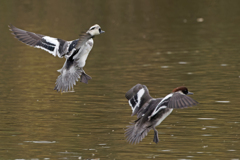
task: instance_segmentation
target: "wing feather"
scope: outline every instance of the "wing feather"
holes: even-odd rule
[[[137,84],[128,91],[125,95],[125,96],[128,100],[130,107],[131,105],[132,111],[132,115],[139,114],[143,111],[142,107],[144,108],[148,107],[149,102],[152,98],[149,94],[149,92],[146,86],[145,85]]]
[[[9,26],[9,27],[12,32],[13,35],[20,41],[28,45],[36,48],[40,48],[46,51],[55,56],[62,57],[67,53],[67,46],[64,44],[69,44],[69,42],[59,39],[34,33],[33,32],[29,32],[18,28],[12,25]]]
[[[80,36],[75,48],[78,49],[80,49],[82,45],[83,46],[85,43],[86,45],[86,42],[90,39],[94,37],[95,36],[90,35],[92,34],[87,33],[83,33],[81,34],[80,35]]]
[[[137,84],[131,88],[125,95],[125,97],[129,100],[141,89],[143,88],[141,84]]]
[[[179,93],[174,93],[170,100],[169,101],[168,106],[167,104],[167,108],[184,108],[193,106],[198,104],[199,103],[190,97],[186,95]]]

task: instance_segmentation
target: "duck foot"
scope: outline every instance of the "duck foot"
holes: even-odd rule
[[[83,71],[80,79],[80,80],[83,84],[84,83],[88,84],[88,80],[91,80],[92,78],[84,72]]]

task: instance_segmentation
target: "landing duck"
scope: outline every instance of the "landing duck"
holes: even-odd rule
[[[97,23],[89,28],[85,33],[80,34],[79,38],[75,40],[70,41],[66,41],[61,39],[34,33],[20,29],[12,25],[9,25],[10,30],[15,37],[20,41],[28,45],[33,47],[42,49],[48,52],[54,56],[58,56],[60,58],[65,57],[66,60],[62,68],[57,71],[61,72],[56,81],[56,85],[54,90],[65,92],[73,90],[73,85],[77,85],[76,84],[80,77],[80,81],[87,84],[90,79],[93,79],[88,75],[87,75],[83,69],[86,63],[86,60],[92,48],[94,43],[93,38],[97,35],[105,33]]]
[[[137,84],[128,91],[125,96],[127,99],[132,110],[132,116],[137,114],[137,120],[127,127],[125,135],[128,142],[134,144],[138,143],[143,140],[143,138],[147,135],[150,130],[154,130],[154,135],[153,142],[158,143],[159,141],[158,134],[158,130],[157,132],[156,127],[175,109],[190,107],[198,104],[198,102],[186,95],[190,95],[194,93],[189,92],[187,88],[183,86],[175,88],[172,92],[166,96],[162,98],[153,98],[150,96],[148,88],[144,85],[140,84]]]

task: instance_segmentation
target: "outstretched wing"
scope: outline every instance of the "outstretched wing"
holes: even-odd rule
[[[171,98],[168,103],[167,108],[184,108],[193,106],[198,104],[199,103],[190,97],[186,95],[178,93],[174,93],[172,97]]]
[[[138,84],[136,85],[129,90],[125,95],[125,96],[128,100],[130,107],[131,105],[132,111],[132,116],[136,114],[140,111],[143,106],[146,107],[148,106],[144,104],[148,104],[149,100],[153,98],[149,95],[149,92],[146,86],[144,85]]]
[[[9,26],[9,27],[15,37],[22,42],[28,45],[36,48],[40,48],[46,51],[55,56],[62,57],[68,52],[68,49],[70,42],[56,38],[51,37],[38,34],[31,32],[26,31],[18,28],[12,25]]]
[[[159,102],[154,110],[151,115],[150,118],[152,117],[160,111],[160,110],[168,108],[184,108],[196,105],[197,103],[198,105],[198,102],[184,94],[179,93],[175,92],[176,93],[171,93],[169,94],[165,97]]]

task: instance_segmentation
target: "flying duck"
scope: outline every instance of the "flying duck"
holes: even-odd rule
[[[125,135],[129,143],[135,144],[140,142],[146,136],[151,129],[155,130],[154,131],[154,135],[153,142],[159,143],[158,132],[155,127],[159,125],[173,110],[173,109],[190,107],[198,104],[198,102],[191,98],[186,96],[194,93],[189,92],[187,88],[182,86],[176,88],[169,94],[163,98],[153,98],[150,96],[148,88],[145,85],[137,84],[128,91],[125,96],[127,98],[132,110],[132,116],[136,114],[138,119],[134,122],[130,124],[133,124],[127,127]]]
[[[73,89],[73,85],[76,85],[76,80],[77,82],[80,77],[80,81],[87,84],[89,79],[93,79],[88,75],[87,75],[83,69],[86,63],[86,60],[93,46],[93,37],[100,34],[104,32],[98,24],[94,24],[96,25],[91,26],[86,33],[82,33],[78,39],[70,41],[66,41],[61,39],[34,33],[23,30],[16,27],[12,25],[9,26],[10,30],[15,37],[22,42],[28,45],[36,48],[40,48],[48,52],[54,56],[58,56],[60,58],[65,57],[66,60],[62,68],[57,71],[61,72],[56,81],[56,85],[54,90],[65,92],[69,91]]]

